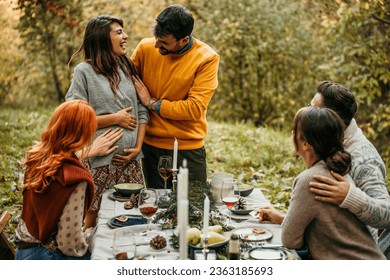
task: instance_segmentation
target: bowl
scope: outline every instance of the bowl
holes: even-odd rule
[[[236,195],[239,195],[244,197],[248,196],[253,192],[254,186],[251,186],[246,184],[242,184],[239,188],[239,189],[234,191]]]
[[[145,188],[143,184],[131,183],[121,183],[123,184],[118,184],[114,185],[115,190],[116,190],[120,195],[129,197],[132,194],[136,194],[140,193],[141,189]]]
[[[247,215],[254,210],[252,209],[248,209],[240,210],[234,209],[234,207],[231,209],[230,210],[231,212],[236,215]]]

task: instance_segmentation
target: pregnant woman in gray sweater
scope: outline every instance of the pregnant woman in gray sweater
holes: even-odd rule
[[[86,28],[82,45],[72,58],[83,51],[84,61],[75,67],[71,84],[66,96],[66,100],[79,99],[88,101],[89,105],[94,108],[98,122],[98,129],[95,134],[95,138],[108,129],[120,127],[124,131],[123,136],[113,145],[118,146],[117,150],[105,156],[99,156],[90,158],[88,163],[93,177],[96,189],[93,201],[86,218],[86,226],[94,226],[100,204],[102,193],[107,189],[118,183],[137,183],[144,184],[144,179],[140,161],[143,155],[141,149],[148,119],[148,110],[139,101],[131,77],[137,74],[135,68],[126,54],[126,45],[128,37],[123,28],[123,20],[109,16],[98,16],[90,21]]]

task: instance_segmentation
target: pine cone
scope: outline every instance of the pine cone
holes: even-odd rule
[[[156,236],[150,240],[149,244],[153,249],[158,250],[165,248],[167,245],[167,241],[165,237],[158,235]]]
[[[126,201],[124,205],[124,208],[127,209],[138,208],[138,201],[139,195],[137,194],[138,195],[134,194],[131,194],[129,201]]]
[[[239,200],[235,206],[235,209],[238,210],[245,210],[246,208],[246,202],[244,198],[242,197],[240,197]]]
[[[138,208],[138,204],[139,196],[138,194],[131,194],[130,199],[131,204],[132,202],[133,207]]]

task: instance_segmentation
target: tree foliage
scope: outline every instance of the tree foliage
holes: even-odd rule
[[[79,23],[82,15],[82,10],[81,1],[75,0],[45,1],[47,0],[17,0],[17,8],[20,12],[20,17],[18,28],[24,42],[23,46],[27,54],[22,65],[29,69],[28,73],[33,76],[29,83],[31,94],[38,98],[53,99],[58,103],[64,100],[64,95],[69,85],[69,72],[66,67],[68,61],[75,47],[75,38],[81,34],[82,28]]]
[[[357,118],[369,138],[373,140],[385,158],[390,159],[390,149],[389,145],[390,133],[390,30],[390,1],[363,0],[359,1],[337,1],[331,5],[325,5],[319,0],[314,9],[322,11],[322,18],[320,36],[324,38],[323,44],[325,53],[329,55],[319,67],[328,72],[329,78],[343,84],[355,94],[359,101],[359,110]]]
[[[389,35],[390,13],[390,2],[382,0],[318,1],[293,1],[283,0],[267,1],[245,0],[238,1],[218,0],[204,1],[189,1],[190,9],[194,10],[199,19],[196,23],[201,26],[198,30],[199,36],[205,38],[221,55],[220,84],[209,110],[209,115],[218,120],[250,121],[258,125],[290,128],[292,117],[299,107],[305,106],[313,96],[316,84],[322,80],[332,80],[349,88],[359,99],[359,111],[357,118],[370,139],[374,141],[383,156],[388,159],[390,155],[389,141],[390,137],[390,39]]]
[[[258,125],[284,126],[285,122],[290,126],[290,121],[297,108],[307,104],[312,94],[313,88],[313,82],[317,76],[315,72],[316,56],[318,42],[313,40],[306,17],[302,3],[294,1],[267,1],[247,0],[239,1],[216,0],[212,1],[192,3],[191,9],[199,16],[202,33],[198,32],[200,37],[207,38],[207,42],[211,43],[221,56],[220,84],[209,114],[215,119],[224,120],[238,120],[251,121]]]
[[[168,5],[176,2],[187,6],[196,18],[194,36],[211,45],[220,55],[219,86],[208,109],[208,116],[214,120],[249,122],[259,126],[290,129],[292,119],[297,109],[307,104],[315,92],[315,85],[322,80],[332,80],[345,86],[355,93],[359,101],[358,121],[369,138],[374,141],[383,156],[390,161],[390,92],[390,41],[389,37],[390,13],[390,2],[383,0],[302,0],[298,1],[280,0],[211,0],[207,1],[195,0],[162,1],[146,0],[109,1],[75,0],[22,0],[16,1],[16,12],[9,12],[9,1],[1,0],[0,4],[7,7],[7,13],[12,17],[0,16],[0,20],[6,27],[0,45],[7,51],[0,53],[1,63],[9,66],[0,69],[0,95],[2,103],[23,102],[27,99],[36,104],[55,103],[62,101],[70,83],[72,69],[68,70],[67,63],[71,55],[80,45],[83,31],[88,21],[99,14],[112,14],[124,19],[126,31],[129,35],[129,55],[141,38],[152,36],[151,27],[158,12]],[[21,36],[16,45],[6,40],[5,34],[17,36],[19,31]],[[8,27],[18,23],[18,32]]]

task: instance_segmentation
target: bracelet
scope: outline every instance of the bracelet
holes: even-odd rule
[[[152,105],[156,102],[158,101],[154,98],[150,98],[148,106],[147,106],[149,110],[152,110]]]

